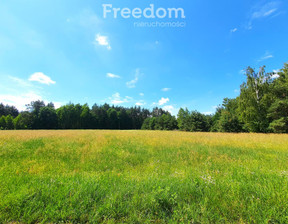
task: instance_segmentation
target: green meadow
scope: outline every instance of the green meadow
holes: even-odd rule
[[[288,223],[288,135],[262,134],[235,134],[150,131],[94,131],[0,131],[0,223]]]

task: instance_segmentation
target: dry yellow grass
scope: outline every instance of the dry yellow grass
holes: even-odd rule
[[[181,143],[201,144],[211,146],[225,146],[242,147],[252,149],[261,148],[259,149],[280,150],[288,150],[288,135],[284,134],[257,134],[243,133],[239,134],[227,133],[200,133],[178,132],[150,131],[127,131],[93,130],[86,131],[80,130],[63,130],[58,131],[50,130],[37,130],[33,131],[0,131],[0,143],[11,140],[27,140],[41,138],[60,138],[62,140],[76,139],[85,143],[90,140],[90,142],[97,143],[101,146],[107,144],[105,137],[109,136],[118,139],[135,141],[136,139],[140,143],[144,143],[152,146],[155,145],[170,145],[175,146],[183,144]],[[95,142],[94,140],[99,140]]]

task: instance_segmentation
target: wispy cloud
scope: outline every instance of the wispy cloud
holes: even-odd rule
[[[126,86],[129,88],[135,88],[136,87],[136,83],[138,82],[140,75],[141,77],[140,69],[136,69],[135,74],[135,78],[132,80],[126,83]]]
[[[274,57],[271,53],[268,52],[270,51],[265,51],[267,52],[256,61],[261,62],[263,61]]]
[[[33,85],[29,82],[20,78],[12,76],[8,76],[9,79],[23,87],[32,87]]]
[[[146,104],[144,100],[141,100],[137,102],[134,104],[137,106],[142,106]]]
[[[239,71],[239,74],[244,75],[246,74],[246,71],[243,69]]]
[[[95,36],[95,39],[94,44],[97,45],[104,46],[109,50],[111,50],[112,49],[110,43],[109,44],[109,40],[108,36],[105,36],[98,34]]]
[[[249,18],[248,25],[245,27],[248,29],[252,29],[253,27],[253,23],[256,19],[257,20],[270,17],[274,17],[278,15],[280,15],[280,13],[278,13],[281,2],[279,1],[271,1],[264,4],[258,4],[252,8]]]
[[[162,97],[158,102],[159,105],[161,106],[169,102],[171,100],[168,98],[164,98]]]
[[[234,33],[239,29],[235,28],[230,30],[231,33]]]
[[[116,92],[116,93],[112,95],[113,96],[108,98],[108,99],[111,104],[121,104],[130,102],[134,99],[133,98],[128,96],[122,97],[121,98],[120,93]]]
[[[93,30],[96,28],[94,27],[98,27],[103,24],[102,18],[101,20],[100,17],[96,15],[96,13],[90,9],[84,9],[74,18],[69,18],[65,21],[70,22],[74,22],[74,19],[80,26]]]
[[[161,48],[161,42],[160,42],[156,40],[156,41],[141,42],[140,44],[140,42],[134,46],[136,50],[143,51],[153,51],[159,49],[160,46]]]
[[[50,77],[41,72],[37,72],[33,74],[32,74],[29,79],[29,81],[33,81],[48,85],[57,83],[50,78]]]
[[[170,88],[162,88],[161,91],[166,92],[170,91],[172,89]]]
[[[143,96],[144,96],[144,93],[141,93],[138,95]]]
[[[120,76],[115,74],[109,73],[108,74],[107,72],[106,77],[111,78],[122,78]]]
[[[253,12],[252,17],[252,19],[257,19],[270,16],[278,10],[278,3],[276,2],[271,2],[266,4],[259,9],[259,11],[257,11]]]

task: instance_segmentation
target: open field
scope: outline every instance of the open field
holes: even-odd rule
[[[0,131],[0,223],[16,222],[25,223],[51,222],[84,223],[112,223],[116,222],[135,223],[173,223],[177,222],[190,223],[288,223],[288,135],[237,134],[198,133],[141,131]]]

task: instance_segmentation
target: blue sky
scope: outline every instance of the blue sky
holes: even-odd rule
[[[239,86],[246,79],[242,72],[248,65],[257,69],[262,65],[267,65],[267,71],[279,70],[287,60],[288,44],[288,1],[251,1],[246,0],[236,1],[226,0],[212,1],[194,0],[146,1],[108,0],[102,1],[98,0],[48,0],[0,0],[0,101],[24,109],[26,104],[33,100],[41,99],[47,102],[54,101],[57,107],[71,102],[83,104],[87,102],[91,106],[95,103],[101,104],[106,103],[125,106],[140,105],[147,108],[158,106],[177,114],[179,107],[185,107],[205,113],[214,112],[217,105],[221,104],[224,97],[236,97],[239,93]],[[115,19],[111,13],[104,19],[102,4],[110,4],[115,8],[139,8],[143,10],[153,3],[155,11],[159,8],[183,8],[186,18],[157,18],[151,19],[143,18],[122,18],[120,14]],[[185,27],[136,27],[134,22],[183,22]]]

